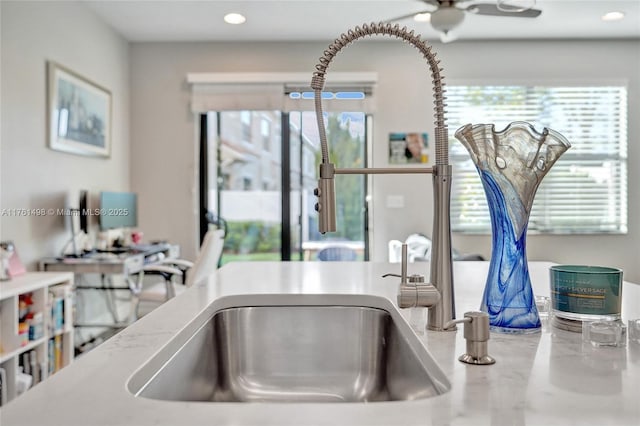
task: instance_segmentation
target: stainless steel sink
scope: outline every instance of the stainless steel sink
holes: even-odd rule
[[[267,306],[235,307],[218,311],[166,360],[153,360],[148,364],[159,368],[142,368],[129,383],[129,390],[138,397],[176,401],[246,402],[365,402],[411,400],[431,397],[449,391],[449,383],[428,353],[405,323],[402,332],[388,311],[382,309],[358,306]]]

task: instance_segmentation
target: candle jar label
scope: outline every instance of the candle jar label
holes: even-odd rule
[[[621,299],[622,271],[615,268],[583,266],[575,265],[560,265],[551,267],[550,276],[551,305],[556,315],[572,319],[586,319],[593,316],[619,317],[621,310]]]

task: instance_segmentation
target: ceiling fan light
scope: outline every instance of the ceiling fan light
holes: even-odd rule
[[[458,36],[454,33],[456,32],[449,31],[447,32],[441,32],[440,35],[440,41],[445,44],[457,40]]]
[[[431,26],[438,31],[446,33],[450,31],[462,23],[465,17],[465,12],[456,8],[448,7],[439,9],[432,13],[431,14]]]
[[[415,15],[414,15],[413,19],[417,22],[429,22],[431,19],[431,14],[429,13],[419,13]]]

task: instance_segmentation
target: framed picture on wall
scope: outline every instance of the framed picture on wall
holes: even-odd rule
[[[48,62],[47,66],[48,82],[48,104],[47,111],[49,134],[48,142],[50,149],[82,155],[105,157],[109,157],[111,146],[111,109],[112,97],[110,91],[54,62]]]
[[[389,163],[394,164],[427,163],[429,159],[428,154],[428,133],[412,132],[408,133],[402,132],[389,133]]]

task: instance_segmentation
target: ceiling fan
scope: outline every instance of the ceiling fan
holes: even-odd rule
[[[473,3],[466,6],[463,3],[468,3],[472,0],[419,0],[428,5],[434,7],[423,11],[401,16],[387,20],[387,22],[394,22],[413,17],[417,20],[426,21],[430,21],[432,27],[440,33],[441,42],[446,42],[453,41],[456,37],[450,32],[459,26],[464,20],[466,13],[470,13],[478,15],[508,17],[535,18],[541,14],[541,10],[531,8],[535,1],[510,0],[498,1],[494,3]],[[530,4],[522,6],[526,3]]]

